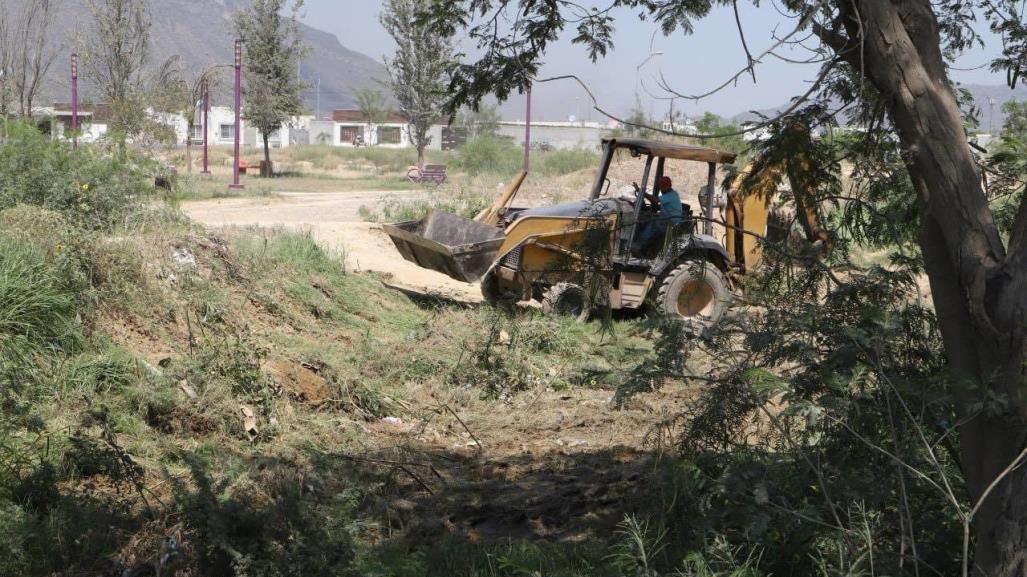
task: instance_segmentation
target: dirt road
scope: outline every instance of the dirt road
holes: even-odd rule
[[[194,220],[211,227],[246,226],[282,227],[293,230],[310,232],[321,245],[344,256],[351,270],[381,272],[389,283],[418,291],[465,302],[479,302],[481,298],[478,286],[459,282],[439,273],[423,269],[403,259],[378,224],[364,222],[359,215],[360,206],[372,207],[385,198],[416,199],[424,194],[419,192],[398,192],[375,191],[369,192],[321,193],[280,193],[273,197],[251,197],[216,199],[183,203],[183,210]]]

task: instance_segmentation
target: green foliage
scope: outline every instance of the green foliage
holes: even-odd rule
[[[523,156],[519,149],[512,140],[498,137],[483,137],[470,140],[458,148],[453,167],[472,175],[478,175],[486,172],[504,174],[514,174],[523,166]]]
[[[695,123],[697,131],[702,136],[698,139],[701,144],[713,146],[723,150],[738,153],[745,151],[748,146],[738,133],[739,127],[732,123],[724,123],[723,119],[717,115],[707,111]]]
[[[471,220],[484,209],[491,205],[492,200],[484,195],[472,193],[464,193],[456,195],[438,196],[425,200],[407,200],[391,197],[387,197],[373,209],[363,206],[359,208],[360,215],[364,220],[372,222],[399,222],[418,219],[424,217],[431,209],[458,215]]]
[[[235,15],[235,26],[240,38],[244,41],[244,61],[247,89],[243,112],[248,122],[259,130],[264,140],[265,160],[270,160],[268,140],[271,134],[280,129],[288,119],[301,113],[302,109],[301,93],[304,87],[297,77],[296,71],[299,63],[309,50],[302,42],[296,14],[303,4],[302,0],[256,0],[250,8],[242,10]],[[287,17],[282,14],[291,7],[292,15]]]
[[[356,90],[355,96],[358,109],[362,112],[366,120],[369,130],[374,126],[383,123],[388,118],[392,111],[385,97],[380,90],[365,89]],[[372,131],[371,142],[367,143],[373,146],[377,143]]]
[[[1008,234],[1012,231],[1017,212],[1027,189],[1027,180],[1024,176],[1027,172],[1027,102],[1009,101],[1002,106],[1007,116],[999,142],[992,155],[987,161],[987,166],[990,170],[988,177],[992,208],[996,222],[1002,232]]]
[[[69,349],[74,342],[75,329],[73,324],[76,300],[59,269],[31,246],[0,236],[0,356],[4,368],[10,367],[12,363],[28,363],[34,355],[51,348]]]
[[[452,167],[474,176],[484,174],[511,175],[516,174],[523,166],[523,149],[508,138],[487,136],[469,140],[458,148]],[[599,156],[595,152],[587,150],[554,150],[532,154],[531,173],[546,176],[560,176],[582,170],[594,168],[599,163]]]
[[[297,476],[297,472],[286,463],[270,466],[240,479],[230,474],[217,481],[210,476],[211,464],[194,455],[186,455],[184,459],[190,469],[192,486],[181,481],[175,484],[176,508],[185,521],[185,530],[198,546],[188,553],[199,570],[203,573],[239,577],[283,577],[313,575],[351,575],[347,569],[354,558],[348,528],[339,517],[325,514],[331,499],[311,494]]]
[[[31,204],[62,213],[73,223],[91,230],[109,230],[121,221],[152,193],[153,187],[145,177],[152,163],[134,155],[112,155],[101,147],[81,147],[74,149],[46,137],[29,125],[9,124],[7,138],[0,147],[0,210],[23,204]]]
[[[411,140],[418,152],[419,165],[423,160],[424,151],[430,143],[430,128],[444,112],[449,99],[447,87],[447,76],[455,61],[453,42],[451,36],[435,34],[421,19],[418,14],[434,5],[429,0],[388,0],[383,4],[380,20],[383,27],[396,43],[397,47],[395,55],[385,61],[392,91],[402,111],[409,120]]]
[[[1002,109],[1006,116],[1002,131],[1002,137],[1005,138],[1023,139],[1027,138],[1027,101],[1021,101],[1011,100],[1006,102],[1002,105]]]
[[[477,110],[473,109],[463,109],[456,116],[454,125],[458,127],[467,128],[468,139],[475,139],[483,137],[497,137],[499,130],[499,123],[502,119],[496,107],[492,106],[482,105]]]

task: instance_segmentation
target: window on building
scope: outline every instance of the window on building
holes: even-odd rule
[[[220,140],[233,140],[235,137],[235,128],[234,124],[221,124],[219,128]]]
[[[353,143],[358,137],[362,135],[362,127],[354,126],[340,126],[340,143]]]
[[[401,144],[401,128],[392,126],[379,126],[377,132],[377,144]]]
[[[194,142],[203,141],[203,126],[199,124],[194,124],[190,130],[190,139]]]

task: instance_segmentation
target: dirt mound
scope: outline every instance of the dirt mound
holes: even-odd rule
[[[317,373],[315,369],[302,363],[281,359],[269,361],[264,368],[275,380],[290,397],[298,401],[314,404],[321,404],[331,398],[331,389],[327,380]]]

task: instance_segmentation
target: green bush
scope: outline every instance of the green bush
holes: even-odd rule
[[[474,176],[484,173],[505,173],[514,174],[522,167],[523,157],[520,148],[516,146],[512,140],[489,136],[485,136],[470,140],[458,148],[455,160],[453,164],[455,168]]]
[[[438,196],[425,200],[407,200],[390,197],[383,200],[377,209],[372,209],[365,206],[360,206],[359,213],[362,219],[371,222],[399,222],[419,219],[426,215],[430,210],[434,210],[458,215],[471,220],[484,209],[491,205],[492,200],[483,194],[462,192],[455,195],[444,197]]]
[[[8,137],[0,146],[0,210],[23,204],[37,205],[63,214],[78,225],[91,230],[110,230],[151,193],[154,188],[146,176],[155,170],[151,162],[130,153],[115,152],[99,146],[84,146],[74,149],[67,145],[50,139],[31,126],[14,123],[8,125]]]
[[[24,362],[42,350],[54,348],[61,349],[71,348],[76,339],[73,321],[76,311],[75,298],[58,269],[46,260],[45,256],[29,245],[0,236],[0,359],[5,368]]]
[[[560,176],[587,169],[593,169],[598,167],[600,159],[599,155],[593,151],[582,149],[573,149],[569,150],[559,150],[533,155],[532,171],[547,176]]]

